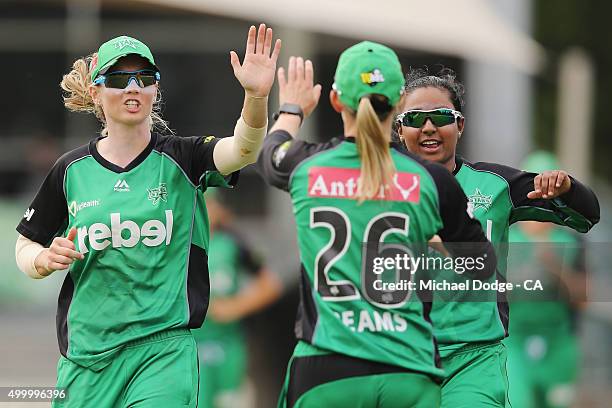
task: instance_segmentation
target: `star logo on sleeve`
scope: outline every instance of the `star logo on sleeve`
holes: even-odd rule
[[[471,206],[473,213],[480,208],[483,208],[486,213],[492,204],[492,195],[486,195],[481,192],[477,187],[473,194],[467,197]]]

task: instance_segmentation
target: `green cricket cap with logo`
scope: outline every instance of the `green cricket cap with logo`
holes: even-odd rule
[[[536,173],[541,173],[545,171],[555,170],[560,169],[560,165],[555,155],[547,151],[541,150],[537,150],[528,155],[522,163],[521,168],[526,171]]]
[[[393,106],[397,104],[403,92],[405,81],[400,62],[396,53],[390,48],[379,43],[364,41],[345,50],[340,56],[334,78],[334,88],[338,93],[340,101],[347,106],[356,111],[363,96],[371,94],[379,94],[384,96],[389,100],[389,104]]]
[[[136,54],[141,56],[147,60],[153,66],[155,70],[159,71],[155,63],[154,58],[148,46],[139,40],[128,36],[119,36],[104,43],[100,46],[96,58],[92,61],[91,74],[92,82],[99,74],[103,74],[122,57],[132,54]]]

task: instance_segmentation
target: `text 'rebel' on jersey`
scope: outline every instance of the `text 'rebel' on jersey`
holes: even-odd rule
[[[327,143],[314,144],[292,139],[286,131],[275,131],[266,137],[258,162],[258,169],[267,182],[290,193],[296,222],[301,264],[301,301],[296,328],[297,337],[324,350],[438,376],[442,374],[439,364],[432,326],[429,318],[431,303],[423,301],[419,293],[410,290],[376,291],[372,283],[378,277],[373,271],[366,246],[394,243],[397,248],[423,248],[435,233],[448,242],[481,242],[471,247],[489,256],[485,274],[493,274],[496,262],[494,253],[477,221],[470,218],[467,212],[467,199],[450,173],[440,166],[422,161],[393,147],[390,152],[397,170],[387,196],[379,196],[359,204],[355,197],[360,168],[360,160],[356,144],[349,138],[339,138]],[[416,280],[404,271],[393,278],[403,280]]]
[[[145,150],[124,169],[104,160],[96,148],[97,139],[64,155],[55,163],[17,229],[20,234],[47,247],[55,236],[65,236],[72,227],[77,229],[75,248],[84,255],[84,260],[77,260],[70,266],[59,295],[57,315],[57,334],[61,354],[79,365],[97,370],[107,365],[112,355],[129,342],[169,328],[196,328],[201,326],[208,305],[209,287],[207,260],[209,229],[203,191],[210,186],[226,186],[236,181],[237,172],[226,180],[215,168],[212,151],[219,139],[212,137],[181,137],[152,134],[150,142]]]

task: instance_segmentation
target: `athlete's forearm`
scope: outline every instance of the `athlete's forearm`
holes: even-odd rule
[[[256,97],[245,94],[242,112],[242,115],[247,125],[253,128],[261,128],[267,126],[268,117],[268,97]]]
[[[278,130],[283,130],[290,134],[292,138],[297,137],[301,124],[301,120],[299,116],[291,114],[283,113],[278,118],[275,124],[271,127],[270,132],[271,133]]]
[[[569,191],[559,197],[566,205],[582,215],[593,224],[599,223],[600,215],[600,208],[598,200],[594,192],[589,188],[574,178],[570,176],[572,184]]]
[[[262,127],[255,128],[248,125],[248,121],[242,116],[238,119],[233,136],[221,139],[214,148],[213,157],[217,169],[223,174],[229,174],[255,162],[259,153],[266,131],[267,123],[263,123]]]
[[[45,250],[45,247],[40,244],[25,237],[20,234],[17,239],[15,252],[17,264],[20,270],[33,279],[41,279],[47,276],[40,274],[35,265],[35,260],[40,253]]]
[[[511,199],[513,206],[510,218],[510,223],[518,221],[546,221],[555,223],[559,225],[564,225],[584,233],[600,220],[600,210],[598,201],[593,191],[574,178],[570,176],[571,183],[569,191],[554,198],[529,198],[528,196],[534,189],[535,179],[539,174],[526,172],[510,168],[498,166],[503,172],[497,172],[501,174],[506,173],[504,178],[509,182]],[[533,211],[538,208],[544,211]]]

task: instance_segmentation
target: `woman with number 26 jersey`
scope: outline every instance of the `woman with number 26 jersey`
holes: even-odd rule
[[[418,275],[398,265],[376,271],[377,259],[390,260],[397,255],[416,255],[410,248],[423,247],[437,234],[444,242],[476,242],[470,249],[449,252],[451,256],[484,257],[482,269],[473,268],[467,272],[486,277],[494,273],[496,257],[480,226],[467,214],[467,199],[450,173],[439,165],[426,163],[390,144],[391,125],[403,92],[404,79],[397,55],[385,46],[370,42],[362,42],[345,50],[340,57],[330,98],[332,106],[342,117],[345,136],[326,143],[313,144],[295,139],[304,116],[308,116],[318,103],[322,86],[313,84],[312,62],[291,56],[287,73],[281,67],[278,72],[281,105],[276,123],[265,140],[258,161],[259,170],[267,182],[290,193],[293,202],[301,261],[301,299],[296,332],[299,341],[289,365],[285,384],[278,407],[379,407],[383,408],[436,407],[440,404],[440,380],[443,375],[429,317],[431,303],[424,300],[416,289],[384,289],[381,282],[396,283],[418,279]]]

